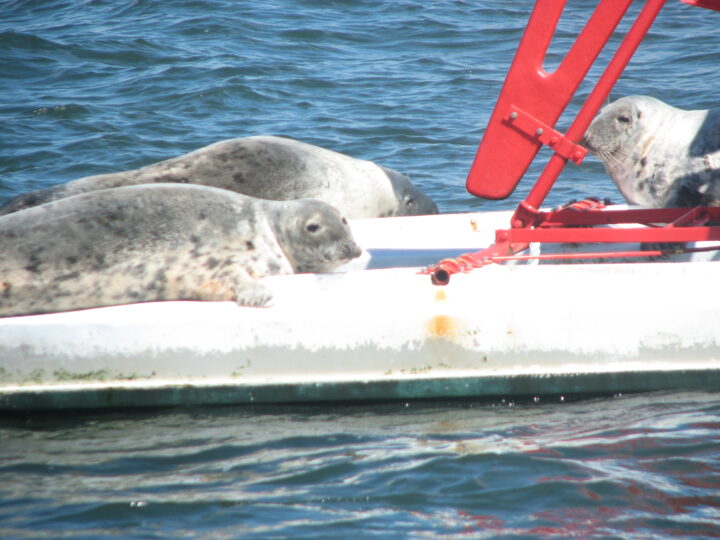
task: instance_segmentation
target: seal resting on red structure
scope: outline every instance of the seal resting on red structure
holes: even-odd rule
[[[684,110],[669,105],[653,97],[636,95],[621,98],[604,107],[590,125],[581,142],[592,153],[600,159],[628,203],[648,207],[720,206],[720,109],[698,110]]]

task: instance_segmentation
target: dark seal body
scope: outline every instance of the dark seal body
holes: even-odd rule
[[[46,313],[112,305],[165,300],[233,300],[243,305],[265,305],[271,298],[270,290],[255,280],[263,276],[301,272],[328,272],[360,254],[345,220],[333,207],[319,201],[305,200],[283,202],[265,201],[210,187],[155,184],[96,191],[45,204],[0,218],[0,316]]]
[[[347,218],[364,218],[438,213],[437,206],[402,174],[369,161],[358,159],[313,145],[286,138],[270,136],[256,136],[221,141],[180,156],[133,170],[82,178],[63,184],[17,196],[0,207],[0,215],[89,191],[129,185],[156,183],[190,183],[222,188],[255,197],[274,200],[289,200],[301,198],[315,198],[335,206]]]
[[[650,96],[626,96],[604,107],[590,125],[581,143],[600,159],[628,203],[649,207],[720,206],[720,109],[700,110],[681,110]]]

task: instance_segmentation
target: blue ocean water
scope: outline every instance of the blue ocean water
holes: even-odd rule
[[[386,538],[490,538],[501,537],[720,538],[720,399],[717,393],[658,393],[571,402],[556,397],[528,403],[503,400],[493,403],[407,403],[346,407],[213,408],[0,418],[0,538],[99,538],[336,538],[344,536]],[[482,201],[465,193],[464,180],[533,3],[526,1],[303,0],[131,2],[45,0],[0,2],[0,199],[79,177],[142,166],[222,139],[259,134],[286,135],[404,171],[447,212],[513,208],[541,170],[541,163],[532,166],[518,192],[505,201]],[[612,95],[649,94],[686,109],[717,106],[720,54],[720,15],[674,2],[669,2]],[[550,205],[590,195],[621,199],[597,160],[566,169],[547,200]],[[568,5],[547,62],[557,64],[595,2],[574,0]],[[563,125],[590,90],[584,84]]]

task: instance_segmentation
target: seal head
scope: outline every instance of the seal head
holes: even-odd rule
[[[271,202],[267,203],[269,220],[279,243],[296,273],[312,272],[317,273],[329,272],[336,268],[340,262],[346,262],[361,255],[361,250],[354,241],[347,221],[335,208],[321,201],[310,199],[300,199],[292,202]]]
[[[717,205],[720,201],[720,110],[681,110],[650,96],[626,96],[604,107],[590,125],[581,143],[600,159],[628,203],[649,207]]]

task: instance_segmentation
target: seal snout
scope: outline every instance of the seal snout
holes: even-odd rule
[[[359,257],[362,253],[362,249],[352,240],[342,244],[333,252],[326,252],[324,255],[325,260],[329,262],[342,262],[351,260]]]
[[[362,249],[353,241],[346,243],[343,247],[343,252],[344,258],[353,259],[359,257],[362,253]]]

